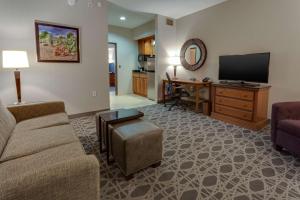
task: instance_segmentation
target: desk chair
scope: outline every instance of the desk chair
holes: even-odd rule
[[[175,102],[173,103],[172,103],[168,110],[171,111],[174,106],[179,106],[183,107],[184,110],[186,110],[187,104],[186,104],[182,101],[182,97],[188,97],[189,95],[189,93],[187,93],[182,85],[174,84],[171,79],[168,73],[166,71],[166,74],[168,81],[167,95]],[[165,105],[166,107],[166,104]]]

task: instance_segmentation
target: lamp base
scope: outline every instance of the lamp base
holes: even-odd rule
[[[174,78],[172,79],[177,79],[176,74],[177,76],[177,67],[178,66],[174,65]]]
[[[17,68],[14,72],[16,86],[17,96],[18,103],[21,103],[22,102],[21,95],[21,74],[19,70]]]
[[[28,103],[28,102],[23,101],[21,102],[14,102],[13,105],[24,105]]]

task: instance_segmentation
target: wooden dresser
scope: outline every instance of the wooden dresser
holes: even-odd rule
[[[254,130],[258,130],[266,126],[268,121],[267,117],[268,111],[268,99],[270,86],[265,85],[254,87],[247,87],[235,85],[231,85],[218,83],[219,84],[213,84],[212,89],[212,112],[211,116],[216,119]]]

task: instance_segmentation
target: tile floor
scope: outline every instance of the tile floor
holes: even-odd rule
[[[116,96],[114,93],[115,92],[110,92],[110,107],[111,109],[115,109],[126,108],[124,109],[133,108],[147,106],[157,104],[156,102],[147,98],[132,94]]]

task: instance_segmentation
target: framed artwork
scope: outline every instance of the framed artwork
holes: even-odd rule
[[[37,50],[37,54],[38,62],[60,62],[79,63],[80,61],[79,33],[79,29],[77,28],[59,25],[43,22],[37,22],[36,20],[35,24],[36,44]]]

